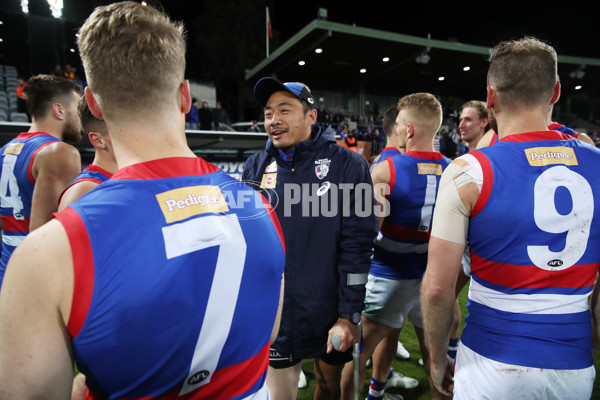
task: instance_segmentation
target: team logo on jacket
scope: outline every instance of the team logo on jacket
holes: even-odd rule
[[[273,161],[267,166],[264,172],[265,174],[270,173],[276,173],[277,171],[277,165],[276,161]]]
[[[322,179],[326,177],[329,171],[329,167],[331,163],[331,159],[320,159],[315,161],[315,172],[318,179]]]
[[[276,186],[277,178],[277,174],[275,173],[265,173],[262,178],[260,188],[267,189],[274,189]]]

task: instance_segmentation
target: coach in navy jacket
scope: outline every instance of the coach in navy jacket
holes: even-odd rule
[[[370,267],[373,243],[378,231],[377,218],[373,211],[374,202],[371,179],[366,161],[359,155],[337,144],[331,127],[327,124],[316,123],[315,102],[308,88],[300,83],[282,83],[272,78],[263,78],[255,85],[255,95],[265,106],[265,127],[270,139],[266,149],[251,156],[244,165],[243,178],[267,197],[273,206],[281,224],[286,246],[285,286],[282,318],[278,336],[271,349],[270,368],[266,381],[274,398],[278,398],[278,378],[282,374],[292,374],[280,380],[281,386],[289,386],[289,376],[298,375],[303,358],[314,358],[316,363],[325,362],[314,369],[329,387],[317,388],[317,397],[320,390],[330,390],[335,381],[336,370],[351,359],[351,346],[360,339],[357,326],[364,303],[366,278]],[[340,353],[332,349],[331,335],[341,337]]]

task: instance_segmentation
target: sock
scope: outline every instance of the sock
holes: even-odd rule
[[[394,373],[393,368],[391,368],[388,376],[387,379],[388,380],[392,378],[393,374]]]
[[[379,381],[372,377],[368,395],[367,400],[382,400],[384,395],[385,389],[387,384],[387,380],[384,382]]]
[[[449,343],[448,350],[447,354],[454,360],[456,359],[456,357],[458,346],[459,339],[457,338],[454,339],[450,338]]]

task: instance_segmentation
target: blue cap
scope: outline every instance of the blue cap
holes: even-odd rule
[[[255,96],[263,105],[267,104],[268,100],[273,93],[280,91],[286,91],[296,97],[301,101],[305,101],[311,108],[316,109],[316,103],[311,93],[307,87],[301,83],[289,82],[283,83],[276,79],[271,77],[264,77],[257,82],[254,88],[254,92]]]

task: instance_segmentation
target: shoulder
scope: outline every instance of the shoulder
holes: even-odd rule
[[[79,157],[79,151],[73,146],[67,143],[60,141],[52,142],[44,147],[39,151],[38,155],[44,157]]]
[[[81,197],[95,188],[99,185],[98,183],[90,180],[85,180],[75,183],[67,188],[60,197],[58,210],[60,211],[76,201]]]
[[[244,164],[244,168],[246,168],[246,166],[253,166],[258,164],[265,160],[269,157],[269,155],[266,150],[262,150],[253,154],[246,160]]]
[[[491,145],[494,144],[494,136],[496,136],[496,133],[491,129],[484,133],[484,134],[478,143],[476,147],[477,150]]]
[[[258,171],[256,171],[260,164],[264,163],[269,156],[266,150],[263,150],[258,152],[251,155],[244,163],[243,169],[243,173],[246,177],[249,174],[254,174]]]
[[[79,173],[81,169],[81,157],[78,150],[73,146],[61,141],[54,142],[46,146],[39,151],[35,158],[35,162],[36,168],[46,168],[60,170],[66,169],[75,170]]]
[[[373,184],[380,183],[390,183],[391,177],[391,167],[390,165],[391,161],[389,157],[383,161],[375,165],[371,173]]]

